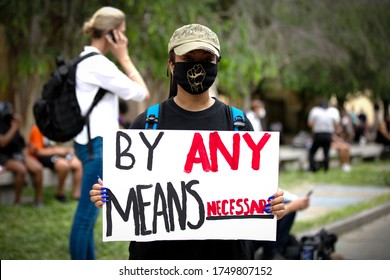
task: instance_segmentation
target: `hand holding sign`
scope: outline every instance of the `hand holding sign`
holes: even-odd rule
[[[98,183],[94,184],[92,187],[92,188],[89,193],[90,195],[90,201],[94,203],[96,207],[101,208],[102,208],[104,203],[103,200],[106,198],[108,198],[106,188],[103,187],[103,182],[99,177],[98,179]]]
[[[284,199],[283,194],[285,193],[283,191],[279,190],[274,195],[269,198],[269,206],[267,206],[271,211],[272,214],[276,216],[278,220],[282,218],[285,214],[285,210]]]

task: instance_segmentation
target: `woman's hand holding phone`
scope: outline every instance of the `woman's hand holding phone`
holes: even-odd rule
[[[111,29],[108,33],[110,36],[113,42],[116,43],[117,42],[115,36],[113,29]]]
[[[128,48],[128,40],[124,33],[121,31],[117,29],[110,29],[106,34],[106,38],[108,42],[110,51],[117,60],[123,65],[123,63],[128,63],[125,61],[129,60]]]

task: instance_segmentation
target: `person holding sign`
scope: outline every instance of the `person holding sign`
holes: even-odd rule
[[[190,24],[181,27],[174,32],[168,44],[168,68],[170,75],[170,97],[159,105],[158,129],[164,130],[227,131],[234,129],[231,107],[212,97],[209,90],[217,77],[218,63],[221,58],[219,39],[215,33],[207,27],[199,24]],[[196,259],[254,259],[253,245],[251,240],[161,240],[147,242],[131,241],[129,247],[130,259],[144,260],[149,259],[179,259],[183,260]],[[284,214],[283,191],[277,191],[269,199],[263,211],[276,216],[279,220]],[[109,197],[109,190],[102,188],[103,180],[98,180],[98,184],[94,184],[90,192],[91,200],[97,207],[102,207]],[[133,120],[130,129],[144,129],[148,113],[144,112]],[[254,131],[251,122],[246,120],[241,130],[246,131]],[[180,138],[176,141],[180,146]]]
[[[94,108],[89,117],[90,131],[85,124],[83,131],[74,138],[74,146],[77,157],[81,160],[83,167],[83,173],[80,198],[74,217],[70,237],[70,251],[71,259],[83,260],[96,258],[94,244],[94,226],[100,210],[90,204],[89,197],[90,183],[98,176],[102,177],[102,164],[103,134],[119,128],[118,119],[119,115],[118,110],[119,99],[141,102],[149,98],[149,91],[142,77],[133,63],[128,52],[128,40],[125,34],[126,26],[126,17],[122,10],[111,7],[102,7],[95,12],[92,17],[84,22],[83,31],[90,39],[90,45],[84,47],[81,56],[93,53],[99,53],[84,60],[78,64],[76,74],[76,95],[82,114],[85,115],[100,88],[108,91]],[[121,67],[120,70],[105,54],[111,53]]]

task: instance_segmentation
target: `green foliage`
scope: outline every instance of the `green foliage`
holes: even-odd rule
[[[269,25],[259,27],[264,37],[265,44],[257,44],[262,52],[266,54],[273,53],[276,58],[278,72],[277,76],[287,88],[298,92],[307,91],[311,96],[336,94],[343,99],[348,93],[368,88],[372,89],[375,95],[384,99],[388,99],[390,82],[385,77],[389,75],[390,37],[388,26],[390,18],[389,3],[384,1],[358,1],[337,0],[323,1],[319,0],[311,1],[295,1],[287,6],[286,1],[280,0],[262,6],[268,11]],[[255,4],[250,7],[256,9]]]
[[[282,188],[289,189],[302,184],[333,184],[348,185],[365,186],[369,185],[382,186],[390,186],[390,162],[388,161],[364,162],[353,165],[352,172],[348,173],[343,172],[341,169],[330,169],[329,172],[318,172],[314,173],[299,171],[301,172],[289,171],[282,171],[280,178],[280,185]]]
[[[222,59],[219,69],[219,91],[235,98],[248,97],[263,79],[275,78],[290,90],[300,92],[305,91],[307,96],[336,93],[341,99],[354,90],[372,89],[375,96],[390,101],[390,65],[390,5],[388,1],[344,0],[315,1],[258,0],[207,0],[203,1],[177,0],[158,1],[150,0],[128,0],[124,1],[106,0],[61,0],[55,1],[31,0],[4,1],[0,2],[0,23],[4,28],[9,60],[8,73],[2,73],[2,91],[8,91],[6,96],[26,95],[20,97],[20,102],[34,101],[40,86],[54,68],[54,57],[60,55],[67,58],[77,55],[87,40],[82,34],[81,29],[84,21],[88,18],[101,6],[110,5],[120,8],[127,14],[127,35],[129,39],[129,53],[153,89],[160,89],[159,85],[166,82],[167,51],[166,46],[173,31],[181,25],[196,22],[207,25],[219,35],[222,48]],[[155,92],[160,96],[166,96],[166,92]],[[25,88],[32,84],[38,89]]]
[[[0,216],[7,221],[0,224],[0,258],[11,260],[66,260],[70,259],[69,252],[69,237],[74,213],[77,206],[77,201],[71,201],[67,204],[63,204],[54,199],[54,187],[44,189],[44,195],[45,207],[41,208],[37,208],[27,204],[22,207],[8,206],[0,206]],[[128,242],[102,242],[102,221],[100,216],[95,226],[95,238],[96,252],[99,259],[128,259]],[[33,196],[33,191],[31,187],[24,191],[25,198]]]

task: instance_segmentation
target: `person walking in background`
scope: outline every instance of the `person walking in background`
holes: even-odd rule
[[[340,115],[338,110],[334,107],[328,107],[328,101],[322,99],[319,106],[315,106],[310,110],[307,124],[312,130],[313,134],[313,141],[311,146],[309,150],[309,157],[310,171],[315,172],[320,168],[316,164],[315,159],[315,155],[318,149],[322,147],[324,158],[323,163],[323,167],[326,172],[329,167],[329,153],[332,141],[332,136],[335,131],[336,127],[340,121]]]
[[[230,106],[210,96],[210,88],[217,76],[219,62],[221,57],[219,40],[216,34],[207,27],[199,24],[190,24],[181,27],[174,32],[168,44],[170,84],[170,98],[160,104],[158,123],[158,129],[197,130],[229,131],[234,129]],[[165,241],[141,242],[131,241],[129,248],[129,258],[141,260],[150,259],[176,259],[180,260],[201,259],[254,259],[252,241],[248,240],[170,240]],[[271,199],[268,213],[272,213],[278,218],[282,218],[284,214],[283,191],[277,191],[274,195],[275,199]],[[90,192],[92,202],[99,208],[103,205],[101,190],[104,181],[100,180],[95,184]],[[143,112],[132,121],[131,129],[145,129],[146,112]],[[254,131],[250,121],[245,121],[244,131]],[[194,71],[199,74],[194,78],[189,76]]]
[[[25,141],[19,130],[23,120],[19,114],[14,113],[12,104],[7,102],[0,102],[0,165],[14,174],[15,194],[14,205],[21,205],[21,198],[25,182],[26,174],[29,173],[32,177],[32,181],[35,191],[33,206],[43,207],[42,191],[43,177],[43,167],[38,161],[27,152]]]
[[[82,114],[86,113],[99,88],[103,88],[108,91],[103,98],[93,110],[89,118],[90,126],[90,136],[93,155],[89,154],[88,135],[86,125],[82,132],[74,138],[74,146],[77,157],[81,160],[83,167],[83,173],[80,199],[74,217],[70,235],[70,251],[71,259],[83,260],[96,258],[94,239],[94,226],[100,210],[90,202],[89,191],[92,183],[98,177],[102,178],[102,149],[103,135],[108,131],[116,131],[119,127],[119,99],[141,102],[149,98],[149,91],[142,77],[133,63],[128,51],[128,40],[125,34],[126,26],[126,16],[122,11],[113,7],[102,7],[95,12],[92,17],[84,22],[83,30],[84,34],[90,37],[90,45],[86,46],[80,55],[85,55],[92,52],[100,53],[85,60],[78,64],[76,75],[76,93]],[[120,65],[123,71],[122,71],[104,55],[110,52]]]
[[[246,113],[247,118],[249,119],[253,126],[254,131],[261,131],[265,130],[262,121],[265,117],[266,115],[266,111],[264,105],[264,103],[259,99],[253,99],[251,102],[250,110]]]
[[[55,197],[59,202],[68,202],[65,193],[65,182],[67,177],[70,172],[73,174],[72,191],[72,199],[78,200],[80,196],[80,192],[82,173],[82,165],[79,159],[75,156],[73,148],[59,145],[45,137],[40,131],[37,125],[35,125],[30,129],[29,144],[29,153],[38,159],[43,166],[52,169],[57,174],[58,180]]]

